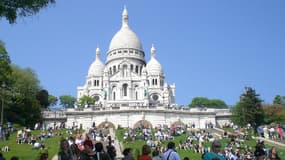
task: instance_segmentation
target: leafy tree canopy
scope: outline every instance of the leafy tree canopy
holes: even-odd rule
[[[49,101],[48,100],[49,94],[47,90],[43,89],[41,90],[37,93],[36,98],[39,102],[42,108],[47,108],[49,105]]]
[[[56,96],[50,95],[48,96],[48,100],[49,106],[53,107],[51,106],[56,106],[58,101],[58,98]]]
[[[282,106],[283,109],[285,109],[285,96],[277,95],[274,97],[273,104],[277,104]]]
[[[0,3],[0,16],[1,18],[4,17],[8,20],[10,24],[16,23],[16,19],[19,17],[31,16],[39,12],[40,10],[41,9],[46,7],[50,4],[56,3],[55,2],[55,0],[1,0]]]
[[[264,120],[266,124],[276,123],[281,124],[285,124],[285,109],[280,106],[282,105],[278,104],[274,104],[272,105],[265,105],[263,106],[264,116]]]
[[[79,99],[79,106],[83,106],[87,104],[90,105],[94,104],[95,103],[95,99],[92,97],[84,95],[84,96]]]
[[[10,80],[12,71],[11,67],[11,63],[10,58],[5,48],[4,44],[0,39],[0,85],[5,84],[6,86],[10,86],[11,82]]]
[[[243,127],[244,126],[248,124],[250,124],[253,126],[257,126],[263,123],[264,119],[264,114],[263,112],[261,102],[263,101],[259,98],[259,94],[256,93],[255,90],[250,87],[246,87],[245,89],[245,93],[241,94],[239,102],[232,108],[232,113],[231,120],[236,124]]]
[[[209,99],[205,97],[195,97],[194,99],[193,97],[191,104],[190,102],[189,107],[193,108],[196,107],[200,107],[215,108],[228,108],[228,107],[224,101],[217,99]]]
[[[60,105],[62,105],[62,107],[66,108],[70,108],[74,107],[75,101],[76,103],[76,98],[73,97],[69,95],[63,95],[59,97],[60,101]]]
[[[36,74],[35,73],[32,69],[28,68],[23,69],[17,66],[13,65],[12,66],[12,74],[11,76],[13,84],[12,86],[7,93],[11,93],[9,95],[5,95],[7,96],[6,101],[5,116],[8,122],[9,121],[15,123],[19,123],[20,125],[32,127],[35,123],[41,121],[41,112],[40,105],[37,99],[36,98],[36,94],[42,89],[39,85],[39,81]]]

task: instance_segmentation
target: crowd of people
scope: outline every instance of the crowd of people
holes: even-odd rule
[[[257,141],[255,147],[248,146],[246,142],[250,139],[245,128],[242,132],[235,132],[240,130],[236,125],[230,125],[226,127],[233,127],[234,131],[231,135],[225,129],[223,135],[217,136],[205,129],[199,129],[191,127],[187,127],[179,124],[168,127],[169,126],[158,126],[152,129],[148,126],[140,125],[135,128],[127,128],[123,136],[124,141],[128,143],[133,141],[140,140],[144,141],[145,143],[141,149],[141,152],[134,157],[134,148],[125,148],[122,153],[124,157],[123,160],[179,160],[181,159],[177,151],[183,150],[200,154],[202,160],[242,160],[258,159],[280,160],[276,147],[266,148],[263,141]],[[58,160],[114,160],[118,158],[114,140],[110,135],[108,127],[97,128],[95,124],[89,129],[84,131],[84,134],[78,127],[74,127],[66,129],[66,133],[70,136],[61,140],[58,155],[57,154]],[[16,131],[16,140],[19,145],[23,144],[23,143],[32,145],[32,149],[43,150],[45,149],[45,140],[55,136],[62,136],[63,134],[61,128],[53,128],[51,127],[46,130],[41,130],[41,134],[36,136],[32,134],[31,129],[25,127]],[[176,145],[174,142],[177,136],[181,135],[186,134],[186,140],[180,140]],[[48,154],[43,152],[40,156],[40,160],[45,160],[48,158]],[[222,145],[218,139],[222,138],[228,141]],[[193,158],[188,156],[181,158],[184,160],[188,160]],[[4,160],[3,156],[0,153],[0,160]],[[270,134],[269,138],[274,138],[274,134]],[[205,144],[211,142],[211,147]],[[16,160],[17,160],[17,157],[12,157]],[[164,143],[168,140],[168,144]]]

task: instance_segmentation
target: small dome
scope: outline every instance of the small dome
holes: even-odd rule
[[[151,58],[149,62],[148,62],[146,66],[146,71],[147,69],[148,74],[163,74],[163,72],[161,64],[156,60],[155,55],[155,49],[152,45],[151,52]]]
[[[122,14],[122,26],[120,30],[114,35],[110,43],[109,47],[109,51],[120,48],[132,48],[136,49],[143,50],[141,43],[138,37],[135,32],[132,31],[128,25],[128,13],[125,7],[124,10]]]
[[[88,76],[103,76],[103,73],[105,66],[101,60],[100,57],[100,50],[98,47],[96,50],[96,58],[94,62],[90,65],[88,73]]]

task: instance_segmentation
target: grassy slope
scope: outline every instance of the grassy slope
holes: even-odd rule
[[[124,147],[124,148],[129,147],[133,148],[134,154],[135,156],[140,153],[136,153],[141,151],[142,146],[145,144],[145,141],[140,140],[132,142],[124,143],[123,143]],[[179,154],[181,159],[182,159],[187,156],[188,157],[192,160],[201,160],[201,157],[202,155],[198,153],[194,153],[194,151],[186,150],[177,150],[177,151]],[[116,130],[116,136],[118,137],[119,141],[123,142],[123,137],[123,135],[125,131],[124,129],[119,129],[121,130]],[[175,141],[177,147],[179,141],[182,140],[184,143],[186,139],[186,135],[184,133],[183,135],[175,137],[174,143]],[[252,146],[253,150],[255,148],[256,142],[255,140],[249,140],[251,141],[246,141],[245,144]],[[282,160],[284,159],[285,160],[285,150],[279,148],[279,156],[280,156]],[[221,141],[224,149],[226,142],[230,141],[227,139],[222,139]],[[211,145],[209,142],[204,145],[209,146]],[[161,142],[166,145],[167,143],[167,141]],[[265,146],[268,148],[271,146],[267,145]]]
[[[10,137],[10,141],[0,141],[0,148],[2,148],[2,146],[7,145],[10,147],[11,151],[7,153],[5,152],[3,153],[4,157],[8,160],[13,156],[17,156],[18,157],[22,160],[34,160],[38,157],[40,150],[33,150],[31,145],[25,144],[17,144],[16,141],[16,135],[14,132]],[[50,159],[58,152],[59,148],[59,144],[62,137],[66,137],[69,135],[66,135],[64,131],[64,136],[58,136],[45,140],[44,142],[48,148],[49,158]],[[181,158],[183,158],[187,156],[191,158],[191,160],[200,160],[201,158],[201,154],[194,153],[193,151],[178,150],[178,154],[179,153]],[[140,152],[142,147],[145,143],[145,141],[133,141],[135,142],[124,143],[124,147],[130,147],[134,149],[134,152]],[[123,135],[125,130],[120,129],[122,130],[116,130],[116,134],[119,140],[122,142]],[[174,141],[177,145],[180,140],[185,141],[186,134],[174,138],[176,139]],[[285,150],[283,149],[279,149],[279,155],[285,160]],[[256,141],[252,140],[247,142],[245,142],[249,145],[254,147]],[[32,133],[35,135],[39,135],[41,131],[33,131]],[[226,140],[222,140],[223,146],[225,145]],[[205,143],[208,147],[211,143]],[[168,144],[165,140],[164,144]],[[138,153],[133,153],[136,154],[140,154]]]
[[[35,160],[39,156],[40,152],[44,152],[41,150],[34,150],[32,149],[32,145],[26,144],[17,144],[16,141],[16,133],[12,133],[14,134],[11,134],[9,141],[0,141],[0,148],[2,148],[2,146],[8,145],[11,150],[8,152],[2,152],[2,153],[6,159],[7,160],[9,160],[12,156],[16,156],[20,158],[22,160]],[[57,153],[59,149],[60,141],[63,138],[60,136],[55,136],[44,141],[44,143],[46,146],[48,151],[49,157],[49,159],[53,159],[51,158]],[[37,136],[40,135],[40,131],[36,130],[38,131],[32,131],[32,135],[33,134]],[[63,135],[66,136],[68,135]]]

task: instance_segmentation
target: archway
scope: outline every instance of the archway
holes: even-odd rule
[[[152,127],[152,125],[149,121],[145,120],[141,120],[135,123],[133,128],[135,129],[138,128],[142,129],[143,128],[147,128],[151,129]]]
[[[172,126],[170,127],[175,127],[178,128],[176,127],[184,128],[185,126],[186,125],[182,122],[180,121],[176,121],[170,125]]]
[[[114,124],[112,122],[107,121],[100,123],[97,127],[100,129],[106,128],[104,129],[111,128],[115,129],[116,128]]]
[[[180,135],[185,132],[185,129],[186,125],[182,122],[179,120],[177,121],[176,121],[173,123],[172,123],[170,128],[171,134],[175,136],[176,135]]]

